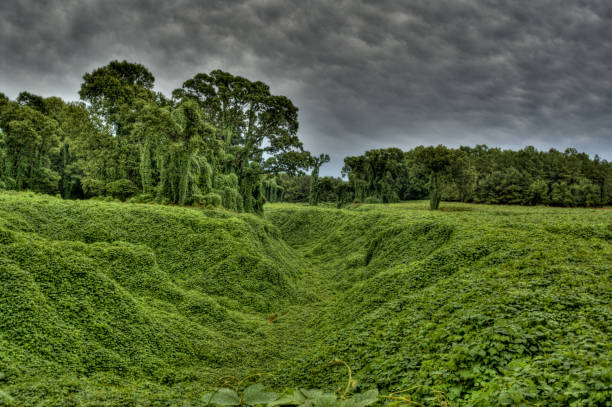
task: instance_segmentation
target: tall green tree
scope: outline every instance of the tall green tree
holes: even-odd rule
[[[84,75],[83,80],[79,94],[82,100],[88,103],[93,114],[100,118],[107,131],[113,136],[111,149],[106,152],[108,169],[106,174],[114,180],[128,179],[137,184],[140,183],[139,165],[141,151],[138,141],[132,137],[134,127],[141,107],[147,103],[158,103],[165,98],[153,92],[154,77],[149,70],[140,64],[123,61],[112,61],[108,64]]]
[[[435,210],[439,208],[442,195],[441,186],[442,188],[442,178],[450,168],[453,162],[453,152],[445,146],[439,145],[435,147],[431,146],[426,148],[422,146],[415,148],[414,153],[415,158],[418,162],[429,174],[430,209]]]
[[[127,135],[130,131],[128,124],[129,110],[133,109],[138,99],[151,100],[155,97],[152,90],[155,79],[149,70],[140,64],[114,60],[107,65],[96,69],[90,73],[86,73],[83,77],[83,81],[79,94],[82,100],[88,102],[95,113],[104,119],[107,124],[113,127],[114,133],[120,136]]]
[[[309,201],[310,205],[316,206],[319,202],[320,196],[319,173],[320,167],[325,163],[330,161],[329,155],[325,154],[320,154],[319,157],[313,157],[312,162],[313,169],[311,175],[311,179]]]
[[[261,183],[265,174],[278,172],[284,170],[293,172],[308,165],[308,156],[303,154],[303,145],[297,136],[298,124],[298,110],[288,98],[271,94],[269,86],[259,81],[253,82],[245,78],[215,69],[209,74],[201,73],[186,81],[181,88],[174,91],[173,95],[176,100],[193,100],[198,103],[205,119],[217,129],[215,136],[224,143],[225,160],[238,179],[239,189],[244,201],[243,206],[248,211],[259,208],[261,198]]]
[[[3,160],[2,177],[5,187],[18,190],[27,189],[53,194],[58,193],[59,183],[59,174],[51,168],[51,160],[53,149],[57,144],[58,138],[58,122],[31,108],[31,107],[8,101],[3,104],[0,116],[0,135],[3,152],[2,156]]]

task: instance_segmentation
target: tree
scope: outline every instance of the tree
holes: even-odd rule
[[[240,193],[243,197],[245,210],[249,211],[259,206],[261,195],[261,184],[264,174],[282,172],[297,173],[302,168],[308,168],[308,155],[304,154],[303,145],[297,136],[298,124],[297,109],[289,99],[283,96],[272,95],[268,85],[259,81],[253,82],[245,78],[215,69],[209,74],[201,73],[186,81],[181,88],[174,91],[173,95],[176,100],[195,100],[199,105],[204,119],[216,128],[215,137],[224,144],[224,159],[226,168],[237,175]],[[271,156],[265,162],[264,155]]]
[[[547,182],[539,178],[533,181],[529,187],[529,195],[528,202],[532,205],[544,204],[548,204],[550,201]]]
[[[330,161],[329,155],[325,154],[320,154],[319,157],[312,158],[312,163],[313,169],[311,175],[310,193],[309,200],[310,205],[316,206],[319,202],[320,197],[319,184],[319,170],[322,165]]]
[[[160,166],[160,181],[158,189],[158,196],[168,199],[172,202],[181,205],[192,203],[204,194],[212,192],[211,190],[202,191],[202,187],[208,181],[212,180],[212,172],[206,160],[207,141],[212,135],[214,129],[202,120],[198,106],[193,101],[186,101],[179,104],[177,108],[173,109],[169,119],[170,131],[165,139],[165,144],[164,152],[159,160]],[[211,185],[209,181],[209,189]]]
[[[83,77],[84,81],[79,92],[81,99],[89,103],[95,113],[104,119],[106,123],[114,127],[115,134],[124,135],[129,132],[125,120],[125,114],[122,110],[133,108],[136,99],[152,100],[153,96],[152,90],[155,78],[147,68],[140,64],[114,60],[107,65],[99,68],[90,73],[86,73]]]
[[[443,145],[425,147],[421,146],[414,149],[414,158],[429,174],[430,209],[434,210],[438,209],[441,199],[441,187],[442,177],[446,171],[448,171],[453,161],[453,152]]]
[[[112,137],[112,148],[106,152],[106,175],[110,180],[129,179],[136,184],[140,184],[139,167],[141,150],[138,141],[132,138],[134,126],[140,109],[148,103],[163,104],[165,98],[152,92],[154,77],[149,70],[142,65],[125,61],[112,61],[108,64],[84,75],[83,80],[79,94],[82,100],[88,103],[91,110]]]
[[[465,202],[468,197],[473,191],[477,175],[477,174],[471,163],[467,154],[462,151],[455,150],[453,153],[453,160],[448,170],[448,174],[457,192],[457,199],[461,202]]]
[[[280,187],[283,188],[283,201],[292,202],[309,202],[310,180],[310,175],[291,175],[286,173],[282,173],[277,177],[277,181]]]
[[[135,184],[131,181],[127,179],[122,179],[115,181],[111,182],[106,185],[106,192],[113,197],[119,199],[123,201],[136,193],[138,189]]]
[[[390,148],[386,149],[367,150],[363,156],[349,157],[345,158],[342,173],[348,175],[350,183],[352,184],[355,191],[355,199],[359,201],[363,201],[367,198],[371,198],[384,202],[395,202],[399,200],[399,195],[402,189],[406,189],[402,182],[406,182],[408,178],[408,172],[405,163],[405,155],[399,148]]]
[[[3,151],[2,157],[3,161],[2,176],[5,187],[18,190],[29,189],[41,192],[54,194],[58,192],[59,175],[51,167],[52,148],[57,145],[58,135],[58,125],[56,121],[27,106],[23,106],[15,102],[8,102],[3,106],[0,118],[0,141]]]

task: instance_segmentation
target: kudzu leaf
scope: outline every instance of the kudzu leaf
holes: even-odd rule
[[[269,403],[274,401],[278,399],[279,395],[273,392],[267,392],[263,391],[264,387],[262,384],[255,384],[246,388],[243,394],[243,403],[252,406],[256,405]]]
[[[237,393],[233,390],[228,388],[220,388],[215,392],[211,393],[207,393],[202,396],[202,401],[208,405],[210,404],[224,406],[236,406],[241,404],[241,400]]]
[[[301,404],[302,402],[303,404],[306,399],[305,395],[303,394],[301,390],[297,389],[296,389],[293,394],[294,397],[296,401],[297,401]]]
[[[359,393],[354,395],[351,399],[355,407],[364,407],[372,405],[378,401],[378,389],[373,389],[363,393]]]
[[[312,401],[315,407],[335,407],[337,403],[337,399],[335,395],[333,394],[322,394],[312,399]]]
[[[292,405],[296,406],[302,404],[303,400],[300,401],[296,399],[294,395],[285,395],[274,401],[268,403],[267,406],[270,407],[285,406]]]
[[[301,405],[304,407],[310,407],[312,404],[311,400],[308,406],[305,404],[306,398],[300,390],[296,389],[292,395],[285,395],[279,399],[272,402],[268,403],[268,407],[274,407],[284,405]]]
[[[307,398],[312,399],[314,399],[325,394],[322,390],[318,389],[314,389],[308,390],[304,389],[300,389],[301,393]]]

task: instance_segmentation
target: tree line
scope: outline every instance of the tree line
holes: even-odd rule
[[[533,147],[527,147],[517,151],[492,148],[482,145],[453,149],[441,146],[420,146],[405,152],[397,148],[378,149],[367,151],[362,155],[345,157],[342,172],[346,180],[328,177],[318,180],[318,194],[324,200],[336,202],[339,207],[349,202],[386,203],[429,198],[431,209],[437,209],[441,200],[495,204],[544,205],[570,207],[593,207],[612,204],[612,164],[596,156],[591,159],[588,154],[569,148],[562,152],[552,149],[548,151],[539,151]],[[300,201],[300,176],[291,178],[291,182],[284,181],[287,189],[286,200]]]
[[[0,189],[29,190],[75,199],[98,197],[170,204],[223,206],[229,210],[262,213],[264,202],[333,202],[339,207],[354,202],[386,203],[429,198],[432,210],[438,208],[441,200],[481,203],[593,207],[612,204],[612,163],[572,149],[541,151],[529,146],[516,152],[482,145],[453,149],[442,146],[420,146],[405,152],[397,148],[377,149],[345,158],[341,177],[319,177],[319,169],[331,158],[326,154],[311,156],[297,136],[299,111],[287,97],[272,94],[268,85],[219,70],[197,74],[167,96],[153,90],[155,78],[143,64],[113,61],[84,75],[79,93],[81,102],[66,102],[56,97],[45,98],[24,91],[13,101],[0,92]]]

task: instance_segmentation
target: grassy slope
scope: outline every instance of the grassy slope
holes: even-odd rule
[[[546,405],[610,405],[612,394],[612,215],[606,210],[535,208],[446,204],[446,211],[428,212],[425,202],[393,205],[366,205],[348,211],[279,205],[267,206],[267,217],[281,229],[286,240],[317,268],[319,276],[334,292],[320,310],[311,315],[309,351],[286,364],[279,381],[327,387],[331,384],[342,385],[345,375],[342,367],[319,369],[336,356],[351,365],[361,388],[377,387],[387,391],[406,390],[412,399],[428,405],[443,405],[449,398],[453,405],[541,404]]]
[[[45,196],[2,193],[0,197],[0,406],[5,392],[24,405],[163,405],[188,403],[224,374],[240,377],[255,372],[274,372],[270,383],[279,388],[298,385],[334,388],[346,380],[341,366],[325,367],[334,356],[349,362],[362,389],[375,386],[384,391],[402,390],[425,405],[441,404],[448,397],[454,405],[492,405],[522,402],[563,405],[579,399],[578,405],[603,405],[610,396],[612,265],[612,214],[601,210],[445,205],[449,210],[431,213],[424,203],[389,205],[365,205],[348,211],[280,204],[266,206],[266,221],[255,216],[173,207],[93,202],[68,202]],[[267,321],[272,313],[278,314],[273,323]]]

